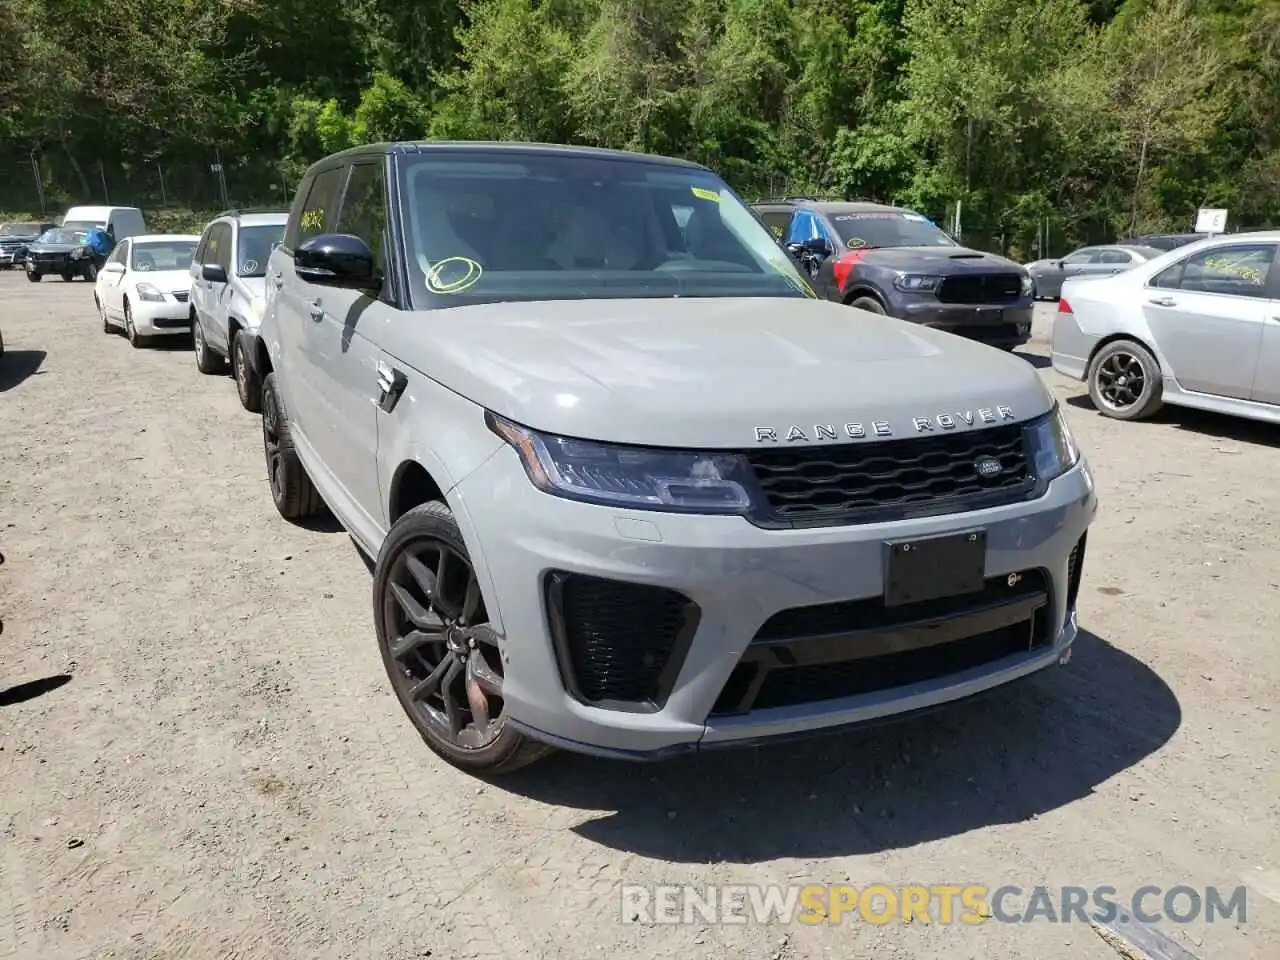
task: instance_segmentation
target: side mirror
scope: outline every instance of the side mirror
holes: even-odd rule
[[[201,276],[206,281],[214,283],[226,283],[228,279],[225,268],[220,265],[214,264],[203,264],[201,270]]]
[[[364,240],[353,235],[341,234],[319,234],[304,241],[294,250],[294,268],[298,278],[310,283],[347,289],[370,290],[379,286],[382,279],[374,263],[374,255]]]
[[[125,266],[119,262],[107,263],[102,267],[100,272],[112,274],[121,274],[125,272]]]

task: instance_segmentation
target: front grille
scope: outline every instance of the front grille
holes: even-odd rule
[[[1014,273],[995,274],[968,274],[945,277],[938,286],[937,299],[945,303],[970,304],[999,304],[1016,302],[1021,296],[1021,276]]]
[[[669,692],[697,625],[699,611],[695,604],[681,594],[667,588],[555,571],[546,577],[548,613],[565,688],[580,700],[599,705],[617,704],[661,706]]]
[[[188,301],[189,291],[175,291],[171,294],[178,303],[185,303]]]
[[[931,511],[971,509],[1015,501],[1026,497],[1034,487],[1022,426],[1014,424],[957,433],[943,433],[906,439],[786,450],[752,451],[747,454],[753,472],[767,500],[774,522],[794,525],[851,522],[880,513],[885,519]],[[990,477],[979,477],[975,463],[985,455],[999,459],[1003,470]]]
[[[1041,646],[1050,641],[1049,577],[1044,570],[1034,569],[987,579],[982,590],[975,593],[890,608],[878,597],[789,609],[777,613],[762,626],[728,680],[713,708],[712,716],[741,714],[756,710],[861,695],[932,680],[982,666]]]

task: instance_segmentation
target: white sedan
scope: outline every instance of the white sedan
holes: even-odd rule
[[[190,285],[189,267],[200,237],[188,235],[142,235],[123,240],[115,248],[99,272],[95,285],[95,303],[102,319],[104,333],[122,328],[133,347],[142,347],[155,335],[186,334],[190,332],[190,316],[188,304]]]
[[[1112,277],[1066,280],[1053,329],[1052,366],[1061,374],[1087,382],[1092,403],[1103,415],[1122,420],[1137,420],[1153,415],[1164,403],[1207,410],[1280,424],[1280,231],[1222,235],[1182,246]]]

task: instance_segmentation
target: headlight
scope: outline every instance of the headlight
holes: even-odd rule
[[[908,292],[930,292],[936,290],[942,278],[937,276],[912,274],[901,274],[895,278],[894,284],[897,289]]]
[[[531,482],[543,492],[569,499],[619,507],[702,514],[745,514],[753,503],[745,485],[749,472],[745,459],[733,454],[698,453],[614,445],[547,435],[517,425],[491,413],[485,413],[488,426],[516,450]]]
[[[1034,281],[1030,273],[1022,275],[1021,284],[1021,292],[1023,296],[1031,295],[1034,289]]]
[[[136,291],[140,299],[144,301],[160,302],[164,302],[164,294],[148,282],[139,282],[136,286]]]
[[[1079,451],[1064,419],[1059,405],[1055,404],[1054,409],[1048,414],[1029,424],[1028,431],[1035,473],[1038,478],[1045,482],[1051,481],[1076,465],[1079,460]]]
[[[87,258],[90,254],[90,250],[86,245],[73,250],[71,254],[71,259],[82,259]]]

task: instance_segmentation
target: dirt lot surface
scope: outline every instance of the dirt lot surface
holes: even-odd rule
[[[1124,897],[1142,885],[1248,888],[1248,920],[1161,926],[1173,941],[1204,960],[1280,956],[1280,788],[1277,763],[1280,674],[1280,430],[1173,412],[1150,424],[1126,425],[1098,417],[1069,382],[1044,369],[1095,469],[1103,507],[1090,539],[1081,604],[1084,633],[1071,663],[995,696],[903,725],[795,745],[645,766],[559,755],[490,786],[446,767],[420,743],[390,692],[373,642],[369,574],[348,537],[335,528],[300,529],[277,518],[266,490],[258,420],[240,409],[230,379],[199,376],[187,345],[140,351],[101,331],[88,283],[28,285],[18,273],[0,275],[0,324],[9,353],[0,362],[0,619],[0,957],[57,958],[694,958],[1114,958],[1113,949],[1081,922],[959,925],[623,925],[619,883],[955,883],[1114,886]],[[1025,355],[1045,369],[1043,343]]]

